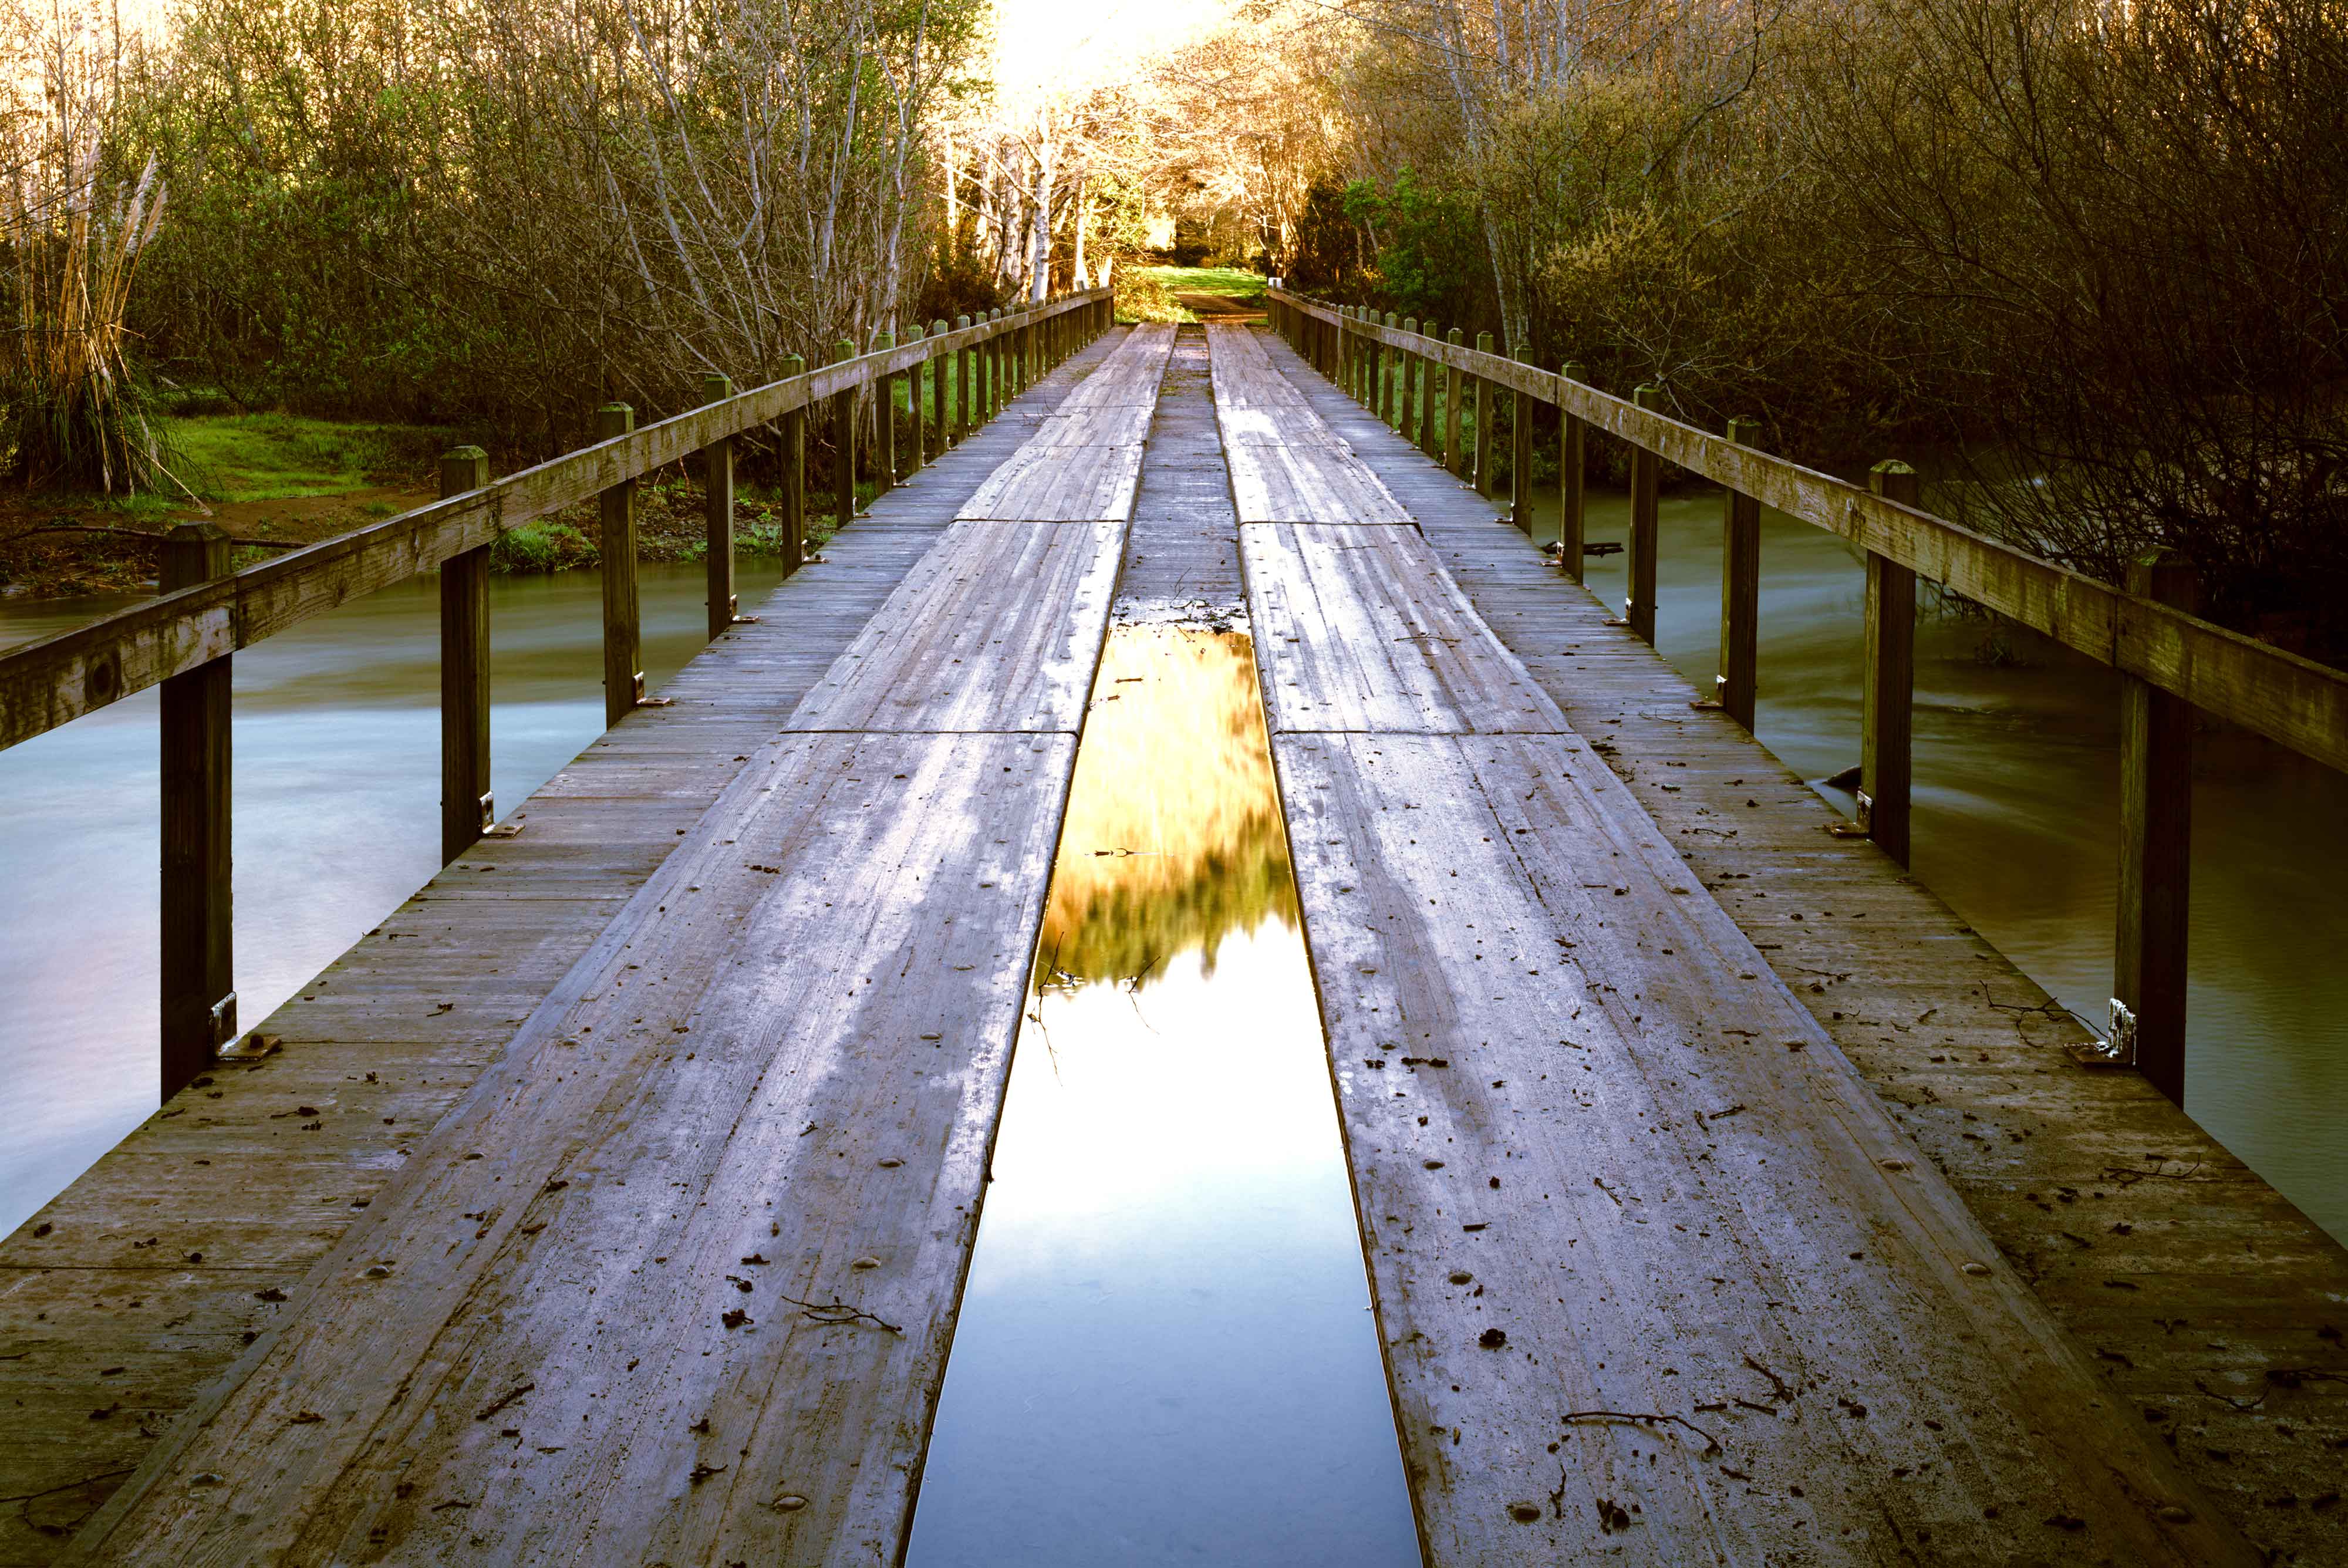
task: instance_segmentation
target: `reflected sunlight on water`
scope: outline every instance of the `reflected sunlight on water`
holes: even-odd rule
[[[908,1561],[918,1568],[1042,1568],[1181,1563],[1398,1568],[1419,1562],[1377,1338],[1247,635],[1159,625],[1112,631],[1081,747],[1026,1019],[1015,1054],[982,1225],[927,1460]]]

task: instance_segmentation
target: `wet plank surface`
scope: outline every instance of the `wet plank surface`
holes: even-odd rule
[[[1855,1068],[1684,864],[1664,832],[1542,693],[1549,734],[1479,735],[1517,720],[1456,696],[1454,734],[1413,725],[1332,736],[1286,725],[1274,695],[1273,741],[1406,1451],[1431,1563],[1535,1562],[1594,1552],[1655,1563],[1838,1560],[2250,1562],[2256,1556],[2176,1467],[2155,1429],[2118,1399]],[[1282,636],[1260,636],[1267,692],[1279,693],[1284,645],[1347,640],[1299,616]],[[1252,598],[1262,530],[1242,530]]]
[[[1073,735],[793,735],[769,741],[324,1260],[293,1293],[286,1315],[162,1444],[81,1544],[98,1561],[242,1562],[411,1554],[436,1561],[672,1556],[682,1561],[870,1562],[893,1556],[944,1358],[1072,761]]]
[[[1291,730],[1360,730],[1385,733],[1554,730],[1560,723],[1556,712],[1446,575],[1418,531],[1405,526],[1243,524],[1240,531],[1251,614],[1258,632],[1266,703],[1276,727]]]
[[[642,1113],[744,1094],[736,1109],[770,1133],[782,1123],[754,1119],[758,1107],[799,1109],[793,1093],[834,1119],[823,1140],[840,1172],[856,1164],[860,1182],[820,1224],[794,1214],[794,1253],[768,1252],[773,1277],[752,1290],[767,1306],[747,1305],[764,1347],[839,1363],[840,1375],[861,1387],[807,1398],[826,1420],[872,1422],[873,1442],[900,1456],[919,1439],[942,1334],[892,1316],[909,1334],[880,1351],[859,1338],[878,1331],[811,1324],[780,1303],[775,1289],[817,1300],[782,1281],[937,1274],[938,1249],[967,1245],[967,1222],[943,1195],[968,1174],[970,1115],[985,1105],[1025,970],[1024,950],[991,969],[963,954],[1000,948],[1041,893],[1068,744],[1066,735],[873,738],[780,734],[803,696],[944,535],[963,503],[1078,382],[1128,339],[1120,333],[1087,348],[909,484],[893,490],[758,607],[765,619],[723,636],[665,688],[675,706],[638,712],[598,741],[515,813],[521,836],[485,841],[443,872],[262,1027],[283,1039],[283,1050],[254,1066],[227,1068],[185,1092],[0,1247],[0,1393],[11,1415],[0,1429],[0,1563],[46,1563],[143,1459],[206,1385],[243,1355],[267,1369],[261,1381],[275,1389],[278,1347],[306,1291],[357,1291],[343,1304],[353,1324],[374,1324],[389,1300],[469,1328],[426,1356],[404,1407],[428,1385],[441,1400],[469,1398],[468,1377],[492,1365],[462,1350],[509,1322],[522,1337],[498,1342],[498,1353],[525,1357],[545,1352],[545,1320],[528,1317],[529,1304],[416,1282],[434,1247],[389,1260],[390,1274],[369,1278],[366,1237],[396,1236],[438,1212],[402,1197],[444,1120],[484,1114],[493,1096],[485,1070],[510,1092],[546,1092],[544,1053],[593,1051],[615,1107],[637,1109],[593,1136],[579,1126],[557,1158],[582,1162],[577,1193],[522,1191],[495,1204],[502,1227],[474,1239],[485,1221],[426,1229],[468,1260],[489,1249],[524,1277],[545,1281],[547,1232],[582,1235],[582,1273],[615,1266],[596,1249],[600,1226],[632,1214],[630,1236],[664,1256],[710,1261],[711,1215],[697,1205],[742,1174],[725,1165],[726,1140],[674,1137],[662,1155],[680,1166],[675,1178],[630,1180],[626,1161],[644,1158],[657,1130]],[[562,1002],[561,987],[609,964],[611,943],[656,943],[689,916],[705,931],[727,930],[747,972],[760,974],[755,934],[775,934],[784,853],[798,857],[801,886],[829,886],[839,910],[854,900],[856,875],[825,854],[901,867],[934,909],[952,879],[961,878],[970,930],[927,922],[913,946],[890,945],[881,924],[858,929],[830,910],[802,913],[811,929],[784,945],[799,984],[792,990],[711,986],[703,1010],[676,1016],[657,1072],[648,1063],[660,1029],[645,1023],[631,1053],[615,1043],[609,1055],[583,1030],[569,1037],[583,1045],[549,1044],[544,1033],[568,1007],[616,1006],[645,977],[623,968],[629,988]],[[781,1070],[746,1092],[734,1047],[705,1049],[687,1037],[706,1026],[714,1040],[741,1040],[757,1006],[768,1009],[767,1059],[787,1068],[870,1047],[859,1029],[911,1035],[908,1050],[922,1049],[921,1034],[945,1032],[859,995],[884,963],[939,958],[953,943],[958,957],[927,990],[939,1006],[970,987],[954,1005],[1006,1014],[994,1036],[975,1021],[953,1045],[957,1069],[896,1058],[873,1070],[871,1097],[860,1098],[862,1084]],[[450,1531],[471,1509],[452,1507],[422,1521],[401,1511],[448,1500],[413,1495],[373,1501],[374,1450],[349,1446],[366,1397],[381,1399],[380,1386],[347,1388],[335,1421],[301,1419],[290,1429],[319,1452],[358,1453],[349,1491],[316,1515],[321,1531],[354,1530],[352,1554],[368,1554],[368,1531],[412,1532],[410,1555],[486,1560]],[[818,1561],[831,1546],[856,1561],[855,1532],[889,1511],[874,1500],[896,1487],[901,1514],[908,1465],[866,1459],[870,1485],[832,1489],[791,1535],[793,1560]],[[457,1445],[434,1460],[445,1478],[475,1465],[484,1485],[511,1468],[515,1488],[537,1486],[553,1457],[499,1435],[527,1416],[532,1392],[478,1427],[465,1411]],[[239,1488],[315,1488],[320,1470],[297,1452],[278,1478],[257,1462],[238,1471],[232,1489],[193,1488],[215,1503]],[[769,841],[762,856],[740,834],[696,836],[723,796],[736,810],[757,807]],[[763,1366],[742,1335],[685,1315],[671,1326],[682,1338],[726,1333],[734,1374],[755,1380]],[[667,910],[645,891],[675,854],[678,880],[692,856],[705,857],[711,872]],[[866,1202],[886,1204],[900,1234],[882,1268],[854,1270],[853,1237],[880,1237],[881,1215]],[[846,1190],[817,1180],[795,1125],[785,1155],[811,1200],[827,1201]],[[681,1218],[664,1220],[652,1201],[692,1189],[658,1187],[664,1179],[701,1183]],[[183,1531],[202,1522],[167,1491],[144,1499]],[[673,1012],[695,994],[678,970],[664,985],[664,1006]],[[673,1368],[660,1387],[682,1398],[701,1387]],[[212,1548],[222,1560],[252,1561],[232,1532]],[[683,1470],[685,1502],[696,1505],[715,1477],[692,1484],[690,1463]],[[136,1526],[116,1537],[107,1554],[129,1553],[142,1535]],[[642,1432],[627,1440],[657,1470],[656,1444]],[[669,1275],[677,1288],[711,1286],[705,1272]],[[387,1366],[370,1338],[355,1359],[366,1367]],[[1032,674],[1004,681],[1004,690],[1045,690]],[[660,1229],[664,1223],[689,1229],[701,1253]],[[876,1161],[902,1158],[903,1182],[883,1175]],[[735,903],[730,925],[716,915],[719,885]],[[569,1094],[574,1078],[558,1065],[554,1092]],[[727,1509],[739,1504],[740,1476],[723,1490]],[[520,1155],[524,1137],[499,1145],[499,1159]],[[359,1514],[377,1504],[391,1511],[360,1528]],[[702,1413],[671,1440],[699,1453],[688,1426]],[[740,1401],[752,1381],[730,1384],[727,1398]],[[638,1029],[633,1011],[606,1027]],[[901,1135],[906,1152],[874,1152]],[[1007,984],[1012,1001],[997,1007],[994,990]],[[547,1521],[551,1531],[582,1528],[577,1522]],[[490,1161],[458,1161],[463,1177]],[[487,1441],[498,1462],[466,1445]],[[545,1403],[568,1396],[549,1383]],[[513,1175],[500,1192],[530,1185]],[[555,1209],[521,1218],[530,1204]],[[850,1444],[837,1464],[860,1458]],[[509,1047],[520,1033],[537,1044]],[[899,1288],[874,1279],[876,1295]],[[864,1387],[880,1375],[901,1382]],[[565,1194],[580,1206],[559,1213]],[[1032,644],[1012,659],[1035,657]],[[731,996],[735,1012],[714,1010]],[[255,1429],[248,1440],[275,1439]]]
[[[1264,522],[1341,524],[1409,524],[1410,516],[1367,464],[1363,463],[1271,362],[1252,328],[1212,324],[1206,329],[1214,356],[1213,386],[1238,518],[1242,524]]]
[[[1407,504],[1457,583],[1653,823],[1687,871],[1683,885],[1707,889],[1796,1000],[1859,1070],[1889,1116],[1948,1181],[2014,1270],[2082,1347],[2106,1399],[2138,1420],[2222,1513],[2277,1562],[2348,1560],[2348,1522],[2336,1501],[2348,1440],[2348,1393],[2302,1369],[2348,1370],[2338,1354],[2348,1254],[2133,1073],[2082,1070],[2062,1048],[2084,1034],[1959,916],[1865,842],[1827,836],[1838,814],[1725,717],[1691,710],[1696,692],[1585,592],[1569,583],[1483,499],[1416,453],[1277,341],[1262,341],[1323,418]],[[2025,1521],[2016,1532],[2046,1561],[2094,1560],[2088,1542]]]
[[[1014,522],[957,521],[922,560],[793,715],[790,727],[801,730],[882,731],[1074,730],[1079,726],[1112,597],[1125,535],[1120,521],[1030,528]],[[1138,447],[1106,449],[1134,454],[1138,469]]]

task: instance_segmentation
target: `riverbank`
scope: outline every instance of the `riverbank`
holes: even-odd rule
[[[153,592],[161,538],[179,523],[209,520],[241,542],[234,560],[240,567],[420,506],[434,499],[437,457],[456,440],[452,432],[428,428],[349,424],[279,415],[197,417],[170,421],[169,434],[187,494],[124,498],[33,491],[0,495],[0,598],[49,600]],[[597,511],[586,503],[517,529],[494,547],[492,567],[504,573],[545,573],[599,565]],[[688,563],[703,557],[705,527],[700,490],[682,474],[666,474],[641,487],[638,521],[640,561]],[[743,485],[736,506],[736,550],[745,556],[780,557],[784,541],[776,498]],[[830,516],[810,516],[807,548],[816,550],[834,531]]]

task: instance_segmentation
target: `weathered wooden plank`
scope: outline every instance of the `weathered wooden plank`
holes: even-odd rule
[[[1242,523],[1407,524],[1410,517],[1381,482],[1343,446],[1333,440],[1326,442],[1303,441],[1279,445],[1234,445],[1226,447],[1235,500]]]
[[[1078,523],[1121,520],[1129,515],[1140,465],[1140,446],[1077,445],[1026,446],[997,469],[961,508],[963,519],[973,521]]]
[[[1250,610],[1262,662],[1266,705],[1275,731],[1469,732],[1560,728],[1554,710],[1452,584],[1416,529],[1245,523],[1240,530]]]
[[[1088,446],[1139,446],[1146,440],[1154,407],[1139,404],[1117,404],[1065,414],[1055,414],[1036,421],[1027,444],[1037,447]]]
[[[1154,407],[1160,376],[1176,335],[1171,324],[1138,325],[1103,363],[1072,389],[1060,405],[1061,412],[1075,413],[1121,406]]]
[[[1036,317],[1032,314],[865,356],[767,385],[542,463],[462,496],[444,500],[252,565],[221,583],[170,593],[72,631],[0,654],[0,748],[20,741],[379,588],[433,568],[511,529],[676,461],[711,444],[909,368],[929,356],[992,339]],[[1047,316],[1080,310],[1106,294],[1097,290],[1038,307]]]
[[[1409,1468],[1432,1562],[1555,1561],[1597,1549],[1654,1563],[1803,1560],[1829,1542],[1838,1561],[2041,1562],[2084,1548],[2129,1563],[2257,1561],[2180,1476],[2134,1411],[2121,1408],[1855,1072],[1685,872],[1626,791],[1574,738],[1276,735],[1275,750]]]
[[[633,714],[511,815],[523,836],[479,843],[259,1026],[283,1040],[280,1051],[182,1093],[0,1246],[0,1558],[8,1566],[46,1564],[169,1421],[291,1302],[280,1301],[411,1157],[407,1150],[455,1102],[764,741],[950,521],[956,505],[1016,444],[1019,432],[1115,346],[1101,343],[1047,377],[1018,407],[941,459],[921,486],[889,496],[765,603],[763,623],[733,627],[667,686],[678,706]],[[140,1377],[139,1394],[99,1421],[118,1377]]]
[[[91,1561],[231,1562],[369,1553],[504,1559],[614,1548],[695,1561],[862,1562],[889,1556],[903,1525],[965,1261],[1074,748],[1072,737],[788,736],[773,743],[710,814],[736,841],[681,851],[296,1294],[295,1307],[154,1453],[77,1544]],[[793,1300],[849,1303],[902,1331],[798,1309]]]
[[[1111,605],[1124,533],[1123,521],[1040,527],[960,520],[905,580],[793,714],[788,727],[806,731],[1076,731]]]
[[[1791,461],[1765,454],[1533,366],[1420,336],[1410,339],[1412,351],[1550,403],[1673,464],[1842,537],[2106,664],[2335,769],[2348,770],[2348,675],[2139,597]],[[1355,334],[1383,339],[1389,331],[1286,294],[1296,306]]]
[[[1406,500],[1469,598],[1581,731],[1607,738],[1600,752],[1815,1019],[1869,1078],[1887,1110],[1949,1179],[2024,1277],[2084,1346],[2107,1388],[2157,1432],[2208,1496],[2278,1560],[2325,1561],[2341,1554],[2342,1514],[2298,1503],[2337,1491],[2337,1455],[2348,1443],[2348,1408],[2315,1382],[2289,1388],[2266,1373],[2302,1365],[2348,1295],[2348,1254],[2135,1074],[2081,1071],[2067,1050],[2088,1037],[1962,920],[1863,841],[1831,838],[1822,830],[1843,819],[1724,715],[1693,709],[1694,690],[1618,626],[1591,593],[1564,586],[1536,550],[1445,476],[1370,431],[1358,449]],[[1336,387],[1300,376],[1324,418],[1344,429],[1368,423]]]

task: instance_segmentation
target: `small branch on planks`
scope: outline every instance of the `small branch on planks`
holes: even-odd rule
[[[892,1334],[902,1335],[902,1329],[865,1310],[854,1307],[837,1298],[827,1304],[811,1303],[782,1295],[779,1299],[801,1309],[802,1315],[812,1321],[828,1326],[844,1326],[861,1321],[868,1322]]]

